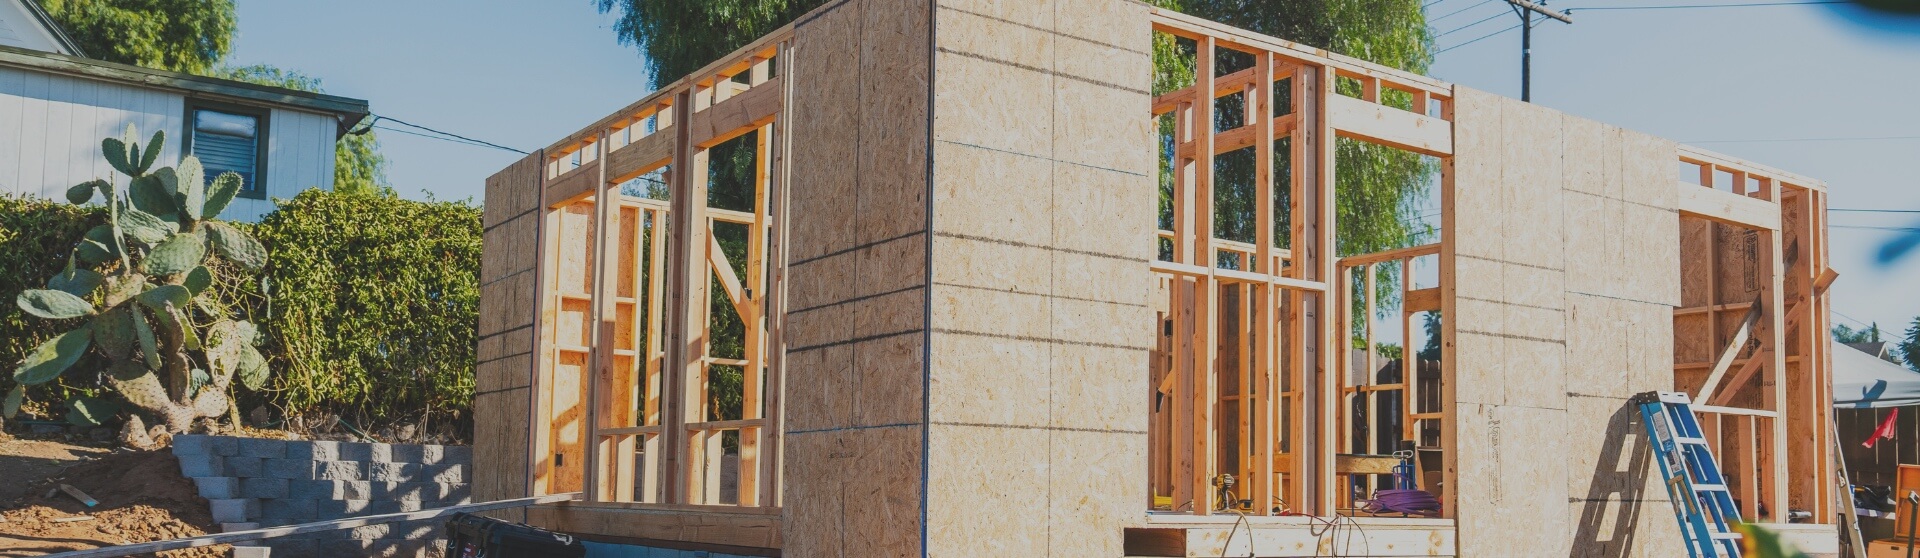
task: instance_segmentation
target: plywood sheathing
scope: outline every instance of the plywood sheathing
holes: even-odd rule
[[[1138,522],[1146,496],[1146,356],[1152,340],[1148,263],[1154,244],[1148,216],[1154,211],[1151,124],[1139,111],[1149,104],[1150,32],[1145,6],[1113,0],[1012,2],[942,1],[937,8],[933,138],[932,343],[929,350],[927,550],[928,556],[1120,556],[1123,528]]]
[[[790,189],[785,388],[783,553],[794,556],[897,556],[921,554],[924,483],[925,342],[927,297],[928,83],[931,41],[929,6],[923,1],[846,0],[810,14],[795,25],[790,115],[793,134]]]
[[[483,215],[483,244],[475,396],[475,463],[473,495],[477,502],[528,496],[528,424],[526,418],[531,415],[529,387],[534,369],[533,323],[536,313],[541,184],[544,156],[535,152],[487,179]],[[525,521],[523,510],[504,510],[488,514],[501,519]]]
[[[1454,179],[1446,201],[1453,206],[1442,270],[1451,269],[1455,296],[1446,314],[1446,336],[1457,344],[1447,365],[1453,367],[1457,456],[1452,504],[1459,520],[1459,553],[1465,556],[1544,555],[1659,555],[1681,544],[1628,396],[1641,391],[1672,389],[1671,311],[1679,302],[1678,220],[1672,194],[1673,143],[1516,101],[1456,86]]]

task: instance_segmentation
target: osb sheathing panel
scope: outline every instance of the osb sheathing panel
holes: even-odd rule
[[[846,0],[805,17],[795,28],[790,117],[792,140],[789,222],[788,312],[785,318],[785,428],[783,470],[783,554],[790,556],[921,556],[926,365],[927,283],[928,112],[929,6],[919,1]]]
[[[1679,298],[1678,217],[1671,196],[1674,149],[1669,142],[1468,89],[1456,87],[1455,221],[1449,224],[1454,246],[1456,403],[1459,547],[1462,556],[1555,555],[1656,555],[1679,544],[1663,495],[1649,473],[1649,455],[1627,397],[1642,391],[1671,388],[1673,351],[1671,311]]]
[[[1146,483],[1146,348],[1152,343],[1149,260],[1154,246],[1151,223],[1133,217],[1154,211],[1151,123],[1147,120],[1150,35],[1144,6],[1119,0],[1030,2],[955,1],[938,4],[934,84],[932,293],[928,391],[928,556],[1120,556],[1123,529],[1139,521]]]
[[[475,379],[475,432],[473,496],[477,502],[526,496],[528,432],[525,418],[531,414],[528,389],[534,367],[532,325],[537,294],[536,272],[539,237],[542,155],[535,152],[487,179],[483,217],[483,250]],[[489,513],[493,517],[515,521],[525,521],[523,510],[503,510]]]

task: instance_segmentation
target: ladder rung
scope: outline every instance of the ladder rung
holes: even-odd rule
[[[1725,484],[1719,484],[1696,483],[1692,485],[1695,492],[1727,492],[1728,488]]]
[[[1704,438],[1680,436],[1673,438],[1677,443],[1699,445],[1706,446],[1707,442]]]
[[[1735,532],[1717,532],[1713,533],[1709,533],[1709,537],[1714,540],[1738,540],[1742,538],[1742,534]]]

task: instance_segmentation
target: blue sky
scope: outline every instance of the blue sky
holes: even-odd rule
[[[1580,7],[1748,3],[1756,0],[1567,0],[1550,5],[1573,10],[1575,24],[1541,23],[1534,33],[1534,102],[1551,107],[1828,180],[1832,208],[1920,209],[1920,140],[1828,141],[1751,141],[1780,139],[1920,136],[1920,20],[1865,15],[1848,7],[1817,5],[1711,9],[1585,11]],[[598,14],[587,0],[553,2],[332,0],[327,2],[238,0],[240,30],[231,61],[241,64],[270,63],[322,78],[330,92],[370,100],[376,113],[522,149],[537,148],[648,93],[647,74],[635,50],[617,43],[610,29],[612,17]],[[1831,237],[1834,265],[1843,275],[1834,288],[1835,323],[1878,320],[1887,329],[1902,330],[1920,310],[1920,254],[1888,268],[1873,264],[1873,251],[1894,232],[1835,228]],[[480,199],[484,177],[520,157],[512,153],[380,131],[394,186],[409,198]],[[1489,92],[1519,96],[1519,31],[1513,30],[1441,53],[1432,72],[1437,77]],[[1425,0],[1437,34],[1441,50],[1512,27],[1519,19],[1509,13],[1462,30],[1453,30],[1506,11],[1501,0]],[[1830,221],[1837,226],[1920,226],[1920,214],[1835,213]]]

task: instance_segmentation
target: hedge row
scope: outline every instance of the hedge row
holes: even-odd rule
[[[466,423],[472,395],[481,236],[480,208],[462,202],[412,201],[381,195],[338,194],[312,189],[284,201],[250,230],[269,250],[269,264],[257,274],[228,277],[221,292],[226,301],[261,328],[273,380],[261,393],[240,393],[242,411],[267,403],[287,415],[338,414],[362,425],[430,421]],[[0,361],[9,370],[40,342],[55,333],[11,304],[21,290],[39,287],[63,266],[74,239],[100,219],[99,210],[45,200],[0,196],[0,265],[10,273],[0,274]],[[100,374],[83,368],[71,370],[59,380],[28,391],[29,409],[44,418],[60,417],[69,396],[101,393]],[[11,374],[0,375],[0,390],[12,389]]]

